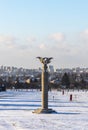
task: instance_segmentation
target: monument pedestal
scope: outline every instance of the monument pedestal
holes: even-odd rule
[[[34,110],[33,113],[40,114],[47,114],[52,113],[56,113],[56,111],[51,109],[44,109],[41,108]]]

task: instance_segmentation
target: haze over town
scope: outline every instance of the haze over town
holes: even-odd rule
[[[48,57],[53,57],[52,64],[57,68],[62,67],[66,68],[75,67],[88,67],[88,62],[87,58],[88,48],[88,9],[87,4],[88,6],[88,1],[86,0],[32,0],[14,0],[16,1],[8,0],[9,1],[4,0],[2,1],[0,0],[0,63],[1,65],[10,66],[14,66],[28,68],[36,68],[42,65],[39,62],[36,58],[37,56]]]

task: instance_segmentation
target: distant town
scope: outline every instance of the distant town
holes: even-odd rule
[[[27,76],[31,76],[30,75],[34,76],[37,74],[35,73],[39,73],[42,72],[42,68],[34,69],[26,69],[21,67],[19,68],[15,67],[11,66],[13,67],[7,66],[2,66],[4,65],[0,66],[0,77],[5,76],[25,76],[23,75]],[[61,68],[57,69],[59,68],[56,69],[55,70],[53,65],[49,65],[48,70],[49,72],[53,74],[54,73],[63,73],[61,74],[66,73],[75,73],[79,74],[84,73],[88,73],[88,68],[82,68],[78,67],[74,68]]]
[[[26,69],[21,67],[21,68],[6,66],[2,66],[4,65],[0,66],[0,91],[5,90],[9,88],[14,89],[12,88],[18,89],[22,89],[20,88],[25,89],[25,88],[27,89],[31,88],[36,89],[40,89],[41,91],[41,76],[42,70],[41,68],[35,69]],[[58,89],[56,90],[62,89],[66,89],[64,88],[71,89],[88,89],[88,68],[79,68],[81,67],[73,68],[58,68],[55,70],[53,65],[49,65],[48,67],[49,75],[49,89]]]

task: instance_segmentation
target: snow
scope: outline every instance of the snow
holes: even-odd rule
[[[41,108],[41,91],[31,90],[27,90],[29,91],[24,90],[20,91],[9,90],[5,92],[0,92],[0,130],[88,130],[88,92],[80,90],[81,91],[65,91],[63,96],[62,91],[53,91],[49,92],[49,108],[51,108],[57,112],[58,113],[46,114],[38,114],[32,113],[35,109],[40,108]],[[70,99],[70,94],[72,94],[73,99],[71,102]]]

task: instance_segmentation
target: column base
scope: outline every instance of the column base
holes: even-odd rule
[[[40,114],[47,114],[52,113],[56,113],[56,111],[51,109],[44,109],[41,108],[34,110],[33,113]]]

